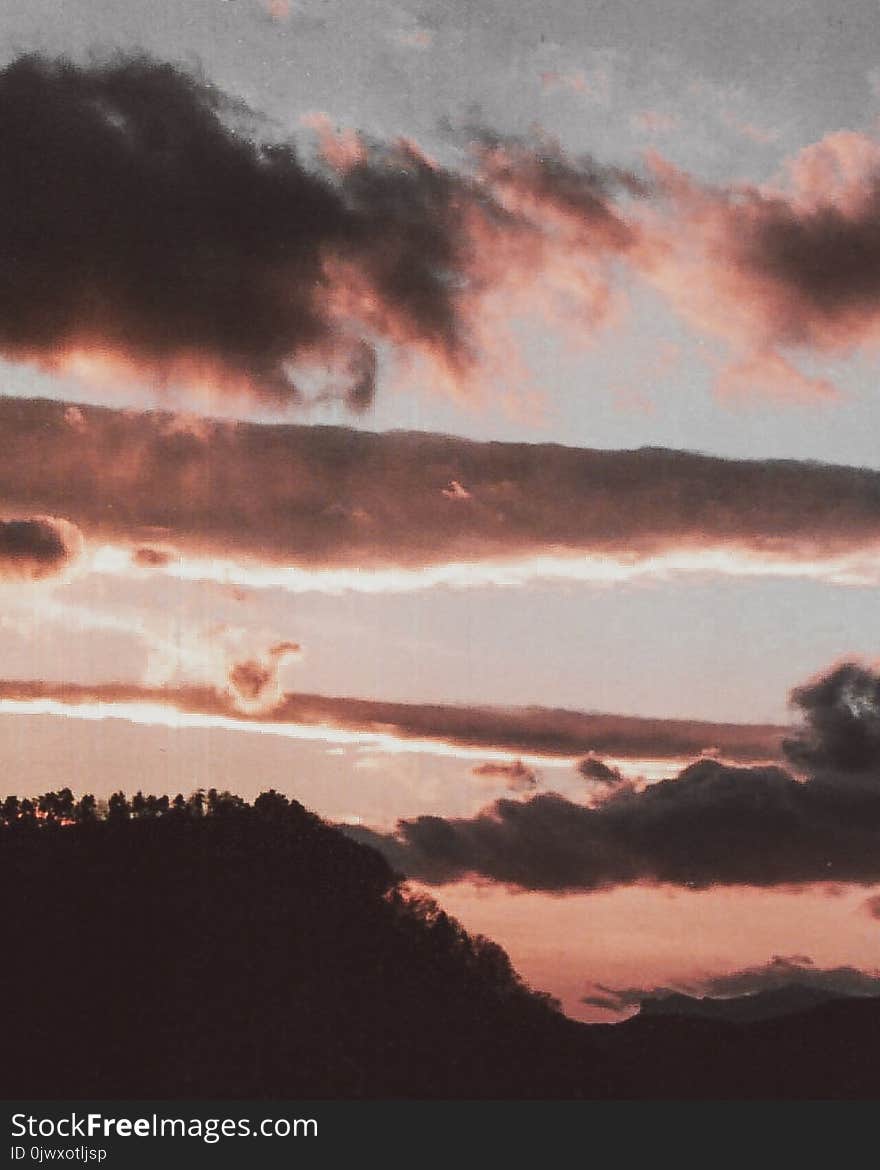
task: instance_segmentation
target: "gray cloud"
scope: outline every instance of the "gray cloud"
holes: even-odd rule
[[[698,889],[719,885],[770,886],[835,880],[868,883],[880,880],[880,776],[872,776],[870,782],[841,775],[799,781],[777,767],[738,768],[705,759],[686,767],[679,775],[636,792],[628,786],[589,808],[554,793],[542,793],[524,801],[500,800],[471,818],[422,817],[400,821],[393,835],[353,829],[358,838],[374,845],[403,873],[433,884],[475,876],[526,889],[554,891],[592,890],[637,882],[666,883]]]

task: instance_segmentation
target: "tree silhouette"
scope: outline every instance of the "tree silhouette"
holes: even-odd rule
[[[6,826],[13,826],[19,817],[19,802],[17,796],[11,795],[5,798],[0,806],[0,821]]]
[[[120,791],[112,793],[108,801],[108,821],[112,823],[119,823],[127,821],[131,814],[131,812],[128,801],[124,793]]]
[[[82,824],[92,823],[96,821],[98,815],[96,798],[91,794],[84,794],[76,804],[74,808],[73,818],[77,823]]]

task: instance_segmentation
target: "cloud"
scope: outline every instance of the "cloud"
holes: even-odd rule
[[[711,976],[666,987],[617,989],[598,985],[596,994],[583,997],[582,1003],[618,1012],[640,1006],[643,1001],[679,994],[720,999],[755,995],[764,992],[797,986],[844,997],[867,997],[880,996],[880,972],[868,972],[846,965],[830,968],[817,967],[809,956],[789,956],[773,956],[769,962],[718,975]]]
[[[17,59],[0,73],[0,145],[8,170],[0,202],[0,247],[7,259],[0,282],[0,351],[11,360],[32,360],[53,369],[79,353],[126,363],[156,379],[211,380],[273,398],[298,397],[285,363],[300,353],[319,354],[346,344],[316,306],[311,289],[322,282],[322,248],[339,245],[353,230],[352,216],[331,183],[307,172],[291,148],[261,145],[243,133],[244,111],[206,83],[172,66],[134,56],[81,68],[69,62],[30,56]]]
[[[387,731],[402,738],[427,738],[474,749],[484,748],[540,756],[571,758],[593,750],[616,758],[678,760],[699,755],[706,750],[716,751],[728,759],[750,760],[776,758],[785,729],[772,725],[724,724],[697,721],[656,719],[538,707],[505,708],[404,703],[321,696],[288,695],[276,710],[275,718],[316,722],[366,731]]]
[[[263,657],[253,656],[239,661],[236,692],[193,686],[156,686],[109,684],[99,686],[0,680],[0,712],[4,702],[50,702],[64,705],[102,707],[110,714],[114,705],[163,705],[182,713],[250,719],[265,726],[310,726],[405,743],[429,742],[477,755],[479,764],[504,764],[516,770],[532,761],[521,758],[569,760],[593,750],[621,759],[676,760],[695,756],[710,747],[730,759],[751,760],[775,757],[788,729],[771,725],[716,724],[697,721],[650,719],[628,716],[585,713],[536,707],[504,708],[431,705],[293,693],[275,697],[271,711],[242,709],[241,699],[261,698],[266,679],[288,653],[295,653],[295,643],[282,642]],[[485,760],[489,752],[513,758]]]
[[[77,527],[66,520],[47,516],[25,518],[0,519],[0,583],[13,583],[43,580],[60,576],[80,558],[83,546],[82,535]]]
[[[880,142],[864,134],[840,130],[807,147],[787,163],[781,180],[768,185],[707,186],[656,157],[653,164],[658,188],[667,201],[666,215],[654,208],[643,231],[639,265],[693,324],[729,343],[732,352],[731,369],[722,375],[722,387],[741,390],[746,383],[759,393],[800,397],[830,396],[835,388],[825,379],[805,374],[791,359],[797,355],[845,355],[857,346],[875,346],[880,338]]]
[[[406,140],[387,144],[352,134],[343,153],[322,122],[323,162],[307,165],[291,143],[267,141],[259,118],[202,78],[148,57],[120,56],[87,65],[33,55],[18,58],[0,72],[0,147],[8,169],[0,199],[0,250],[7,259],[0,277],[0,354],[55,370],[109,369],[154,384],[252,394],[278,404],[339,398],[358,411],[371,405],[377,382],[377,341],[425,358],[447,384],[461,388],[488,357],[502,320],[480,323],[483,297],[497,286],[521,290],[564,259],[572,238],[588,250],[587,268],[628,243],[628,230],[612,205],[623,174],[566,161],[558,148],[495,140],[479,143],[479,167],[444,168]],[[604,279],[595,268],[589,294],[596,310]],[[577,174],[579,216],[571,215],[573,192],[567,171]],[[559,215],[560,183],[568,184],[566,225]],[[268,5],[277,20],[286,17],[288,4]],[[303,389],[323,376],[323,389]]]
[[[590,755],[580,760],[577,765],[577,769],[582,778],[604,787],[614,787],[624,782],[624,777],[618,768],[612,767],[595,755]]]
[[[665,883],[697,889],[720,885],[772,886],[833,881],[872,883],[880,880],[880,774],[863,783],[841,773],[799,781],[777,766],[738,768],[705,758],[685,768],[680,774],[637,791],[628,786],[589,808],[554,793],[541,793],[523,801],[502,799],[470,818],[421,817],[400,821],[395,834],[365,832],[363,839],[377,847],[407,876],[437,884],[476,876],[519,888],[559,892],[586,891],[639,882]]]
[[[813,681],[796,688],[791,694],[791,702],[800,712],[803,722],[796,736],[786,739],[783,746],[785,753],[795,765],[813,772],[880,773],[880,673],[856,662],[845,662]]]
[[[300,653],[301,648],[297,642],[283,641],[271,647],[264,656],[241,661],[233,664],[228,670],[228,682],[235,704],[247,710],[252,709],[261,710],[270,708],[280,702],[282,697],[279,685],[279,668],[285,660]]]
[[[536,772],[530,767],[524,764],[522,760],[518,759],[512,762],[485,762],[472,767],[472,774],[481,778],[497,778],[504,779],[511,790],[526,790],[536,787],[538,779]]]
[[[832,382],[796,366],[797,354],[836,355],[877,342],[880,319],[880,143],[865,134],[839,131],[800,152],[772,185],[709,186],[655,156],[649,177],[569,153],[546,133],[520,139],[473,125],[453,135],[450,150],[464,148],[456,165],[442,165],[406,138],[384,143],[362,132],[334,130],[323,115],[305,115],[319,139],[317,158],[268,137],[267,123],[201,77],[145,56],[119,56],[85,65],[30,54],[0,70],[0,145],[8,172],[0,198],[0,355],[55,371],[103,373],[107,394],[123,379],[189,391],[201,402],[209,392],[254,396],[274,405],[340,400],[356,411],[370,407],[380,374],[377,348],[418,384],[476,401],[490,393],[527,402],[535,387],[511,322],[526,317],[580,341],[617,316],[625,302],[624,277],[648,278],[697,328],[726,342],[731,352],[720,379],[721,389],[809,397],[834,395]],[[607,65],[592,73],[548,71],[542,85],[603,100]],[[639,125],[654,134],[668,126],[657,112],[644,111]],[[269,4],[279,21],[290,6]],[[424,46],[428,32],[415,32],[411,43]]]
[[[676,564],[705,572],[784,572],[866,582],[880,577],[880,472],[792,461],[738,461],[658,449],[619,452],[571,449],[555,445],[471,442],[453,437],[415,433],[374,434],[342,428],[262,425],[185,418],[165,413],[138,414],[81,406],[81,424],[71,429],[62,403],[0,398],[0,506],[9,514],[61,514],[80,527],[89,545],[115,545],[129,550],[119,565],[164,568],[137,549],[159,549],[169,557],[163,571],[181,571],[181,558],[311,570],[356,570],[359,579],[379,570],[411,570],[455,564],[478,581],[479,565],[543,564],[574,576],[589,557],[604,572],[672,571]]]

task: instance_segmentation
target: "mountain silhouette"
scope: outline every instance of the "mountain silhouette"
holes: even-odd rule
[[[0,862],[5,950],[0,976],[3,1017],[0,1095],[7,1099],[583,1098],[877,1097],[880,1002],[871,999],[824,1003],[771,1019],[735,1021],[650,1009],[619,1025],[585,1025],[567,1019],[551,998],[527,988],[497,944],[467,932],[431,899],[411,894],[382,857],[275,792],[264,793],[251,804],[213,790],[174,798],[115,793],[105,807],[65,789],[30,800],[6,799],[0,806]]]
[[[753,993],[723,998],[708,996],[696,997],[681,993],[646,998],[641,1004],[639,1013],[642,1017],[673,1016],[733,1022],[754,1022],[799,1013],[842,997],[829,989],[793,983]]]

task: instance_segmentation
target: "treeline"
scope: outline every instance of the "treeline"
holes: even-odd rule
[[[35,827],[54,827],[73,824],[84,824],[102,820],[116,822],[134,819],[151,819],[171,815],[196,819],[250,809],[262,816],[280,816],[291,807],[291,802],[284,796],[272,789],[261,793],[251,806],[241,797],[226,791],[198,789],[186,797],[179,792],[176,796],[145,794],[139,790],[130,798],[122,791],[113,792],[106,801],[88,793],[77,799],[69,786],[34,797],[20,799],[15,795],[6,796],[0,804],[0,826],[10,828]],[[292,802],[300,812],[305,812],[297,802]]]

